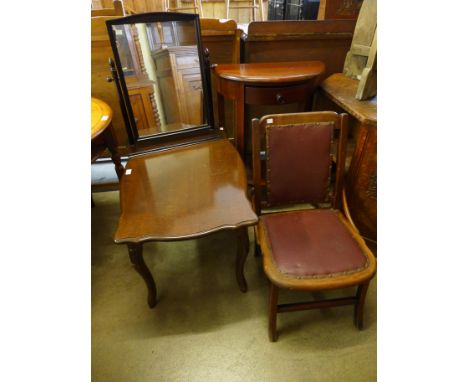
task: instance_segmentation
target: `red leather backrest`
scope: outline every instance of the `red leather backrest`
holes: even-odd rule
[[[273,205],[308,202],[315,203],[327,202],[329,198],[330,175],[331,169],[331,150],[334,122],[318,122],[305,124],[276,126],[271,124],[266,126],[267,201],[269,206]]]

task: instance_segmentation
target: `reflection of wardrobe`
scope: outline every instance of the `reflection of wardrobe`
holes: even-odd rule
[[[159,116],[156,105],[153,83],[149,78],[145,67],[138,35],[136,28],[128,26],[120,26],[116,28],[116,36],[119,48],[119,56],[121,61],[129,96],[137,127],[141,134],[153,133],[160,130],[160,125]]]
[[[195,125],[199,125],[203,123],[203,99],[199,60],[197,46],[191,45],[187,46],[171,46],[157,50],[152,53],[153,58],[156,68],[156,74],[159,88],[162,95],[162,101],[167,124],[180,123]]]

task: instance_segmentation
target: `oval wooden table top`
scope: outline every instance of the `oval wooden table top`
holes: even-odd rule
[[[232,229],[255,224],[258,220],[246,195],[247,182],[244,165],[238,153],[228,140],[224,139],[183,147],[148,155],[130,158],[126,166],[126,173],[122,177],[120,187],[121,213],[114,239],[116,243],[141,243],[154,240],[161,241],[181,240],[198,237],[224,229]]]
[[[214,69],[215,74],[221,78],[234,81],[249,83],[266,83],[270,84],[277,83],[297,82],[311,79],[321,74],[325,71],[325,66],[323,62],[319,61],[296,61],[294,62],[260,63],[232,64],[219,64]]]
[[[91,139],[94,139],[104,131],[110,123],[112,119],[112,111],[108,104],[101,100],[93,97],[91,97]]]

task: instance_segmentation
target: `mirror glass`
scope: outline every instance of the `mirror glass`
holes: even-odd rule
[[[131,111],[128,118],[134,121],[132,128],[137,138],[160,135],[198,127],[208,123],[204,103],[202,72],[197,41],[197,28],[194,20],[184,20],[182,21],[161,21],[145,23],[131,23],[112,25],[112,29],[119,60],[128,95]]]

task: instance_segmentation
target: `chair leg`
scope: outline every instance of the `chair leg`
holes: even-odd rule
[[[363,313],[365,300],[369,284],[369,282],[366,283],[358,286],[356,297],[357,300],[355,305],[354,318],[354,323],[356,327],[360,330],[364,329],[363,328]]]
[[[277,339],[276,320],[277,322],[277,310],[278,296],[279,288],[271,282],[269,282],[269,313],[268,311],[269,325],[268,329],[269,331],[269,338],[271,342],[275,342]]]

